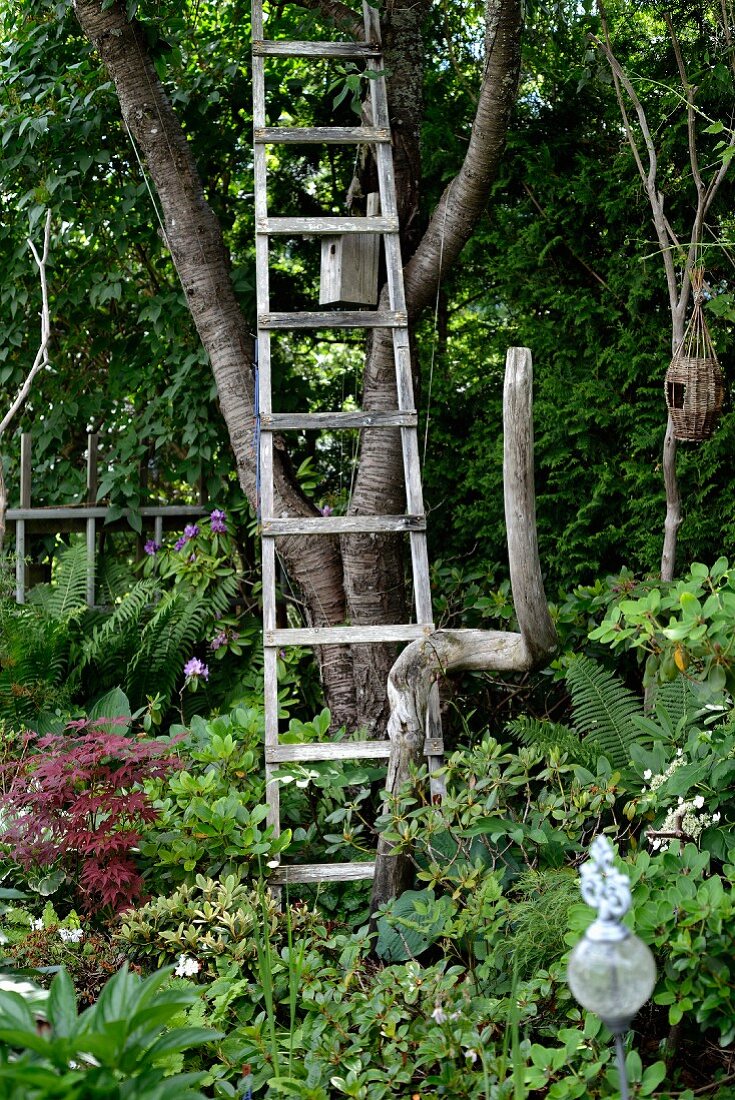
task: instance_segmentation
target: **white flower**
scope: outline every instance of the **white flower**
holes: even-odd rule
[[[31,916],[30,921],[31,930],[36,931],[43,930],[44,924],[42,918],[35,919]]]
[[[712,821],[713,823],[718,822],[720,821],[721,815],[719,811],[713,814],[712,815]]]
[[[70,929],[60,928],[58,932],[60,939],[65,943],[78,943],[82,940],[84,932],[81,928]]]
[[[681,806],[684,804],[684,800],[682,796],[679,796],[678,799],[678,805]]]
[[[465,1050],[465,1057],[470,1063],[474,1065],[477,1060],[478,1056],[477,1052],[473,1048],[469,1048]]]
[[[182,954],[180,955],[178,964],[174,972],[177,976],[184,977],[191,977],[199,972],[201,965],[199,961]]]
[[[653,774],[651,769],[646,769],[643,774],[643,776],[644,780],[649,781],[652,777]]]
[[[681,757],[683,754],[683,750],[680,748],[678,748],[676,752],[677,757]]]
[[[447,1016],[441,1005],[437,1003],[431,1014],[432,1019],[438,1024],[442,1024],[446,1022]]]
[[[274,859],[267,862],[267,867],[274,869],[280,867],[280,860]]]
[[[695,808],[700,809],[704,806],[704,797],[701,795],[696,795],[693,800],[693,804]]]

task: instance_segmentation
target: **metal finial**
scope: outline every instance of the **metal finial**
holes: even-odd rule
[[[607,837],[599,835],[590,844],[590,859],[580,868],[581,892],[584,901],[597,910],[597,917],[587,933],[591,938],[609,940],[623,939],[630,933],[621,922],[632,902],[629,877],[613,866],[614,852],[611,842]]]

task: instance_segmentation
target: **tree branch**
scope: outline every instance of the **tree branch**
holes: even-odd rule
[[[42,299],[40,344],[32,366],[8,410],[0,423],[0,438],[26,400],[32,384],[39,371],[49,363],[48,348],[50,340],[50,316],[46,272],[50,243],[51,211],[47,210],[43,248],[40,255],[33,241],[28,237],[28,244],[38,268]],[[7,493],[2,463],[0,459],[0,549],[4,542],[6,526]]]
[[[439,281],[452,266],[472,234],[488,200],[490,187],[496,175],[505,143],[509,118],[516,99],[520,62],[521,11],[518,0],[497,0],[489,21],[494,22],[494,33],[489,44],[475,118],[463,164],[442,195],[422,239],[404,272],[408,311],[413,315],[433,301]]]
[[[670,249],[671,241],[668,234],[668,223],[665,217],[663,196],[657,187],[658,160],[647,117],[642,104],[630,80],[612,51],[604,8],[600,8],[605,36],[604,42],[594,35],[588,36],[605,56],[612,72],[615,91],[628,141],[641,178],[645,186],[652,212],[658,242],[661,250],[668,290],[672,321],[679,305],[679,293],[674,262]],[[636,114],[648,157],[648,170],[644,166],[640,150],[634,136],[621,90],[621,85],[629,97]]]

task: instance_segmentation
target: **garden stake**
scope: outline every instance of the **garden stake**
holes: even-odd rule
[[[628,1100],[627,1076],[623,1036],[629,1030],[632,1019],[652,993],[657,975],[651,950],[621,922],[630,907],[631,895],[629,878],[613,866],[613,846],[607,837],[601,835],[594,838],[590,846],[590,859],[580,869],[582,898],[597,911],[597,916],[573,950],[569,960],[567,978],[574,998],[586,1009],[597,1014],[614,1036],[620,1083],[621,1100]]]

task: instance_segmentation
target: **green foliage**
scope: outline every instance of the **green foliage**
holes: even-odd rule
[[[193,990],[172,986],[165,988],[170,972],[166,969],[143,980],[123,969],[107,982],[96,1003],[79,1014],[71,980],[63,969],[54,977],[44,1009],[48,1027],[40,1032],[33,1013],[21,994],[0,989],[0,1095],[5,1100],[94,1100],[123,1100],[126,1096],[138,1100],[203,1100],[203,1094],[196,1088],[204,1074],[177,1074],[167,1077],[159,1062],[168,1054],[197,1047],[220,1036],[213,1030],[201,1028],[166,1028],[171,1015],[197,998]]]
[[[520,978],[532,978],[538,971],[547,970],[563,955],[570,906],[579,899],[579,879],[570,867],[537,869],[530,868],[523,872],[513,884],[510,893],[509,923],[511,932],[510,950],[514,965]]]
[[[378,938],[376,945],[376,954],[386,962],[398,962],[414,958],[424,952],[444,931],[447,917],[453,908],[447,897],[437,902],[433,889],[419,891],[406,890],[397,898],[389,902],[382,908],[377,922]]]
[[[735,570],[731,569],[727,558],[721,556],[711,568],[696,562],[681,580],[668,585],[641,585],[626,597],[615,602],[600,626],[591,632],[590,637],[616,649],[633,649],[646,659],[644,683],[669,683],[685,673],[690,685],[699,688],[699,698],[718,697],[726,689],[731,695],[735,687],[735,658],[731,656],[735,610]]]
[[[290,844],[291,832],[286,828],[277,839],[264,823],[267,814],[262,766],[263,713],[261,709],[238,707],[229,715],[206,720],[196,715],[178,749],[186,756],[182,769],[164,778],[147,781],[145,788],[158,817],[141,838],[138,847],[147,867],[146,876],[148,887],[163,891],[183,883],[192,884],[198,876],[223,877],[235,874],[260,873],[269,859],[275,858]]]
[[[638,697],[621,683],[619,679],[582,654],[572,660],[567,670],[566,681],[572,696],[575,727],[593,746],[598,755],[606,756],[612,765],[619,770],[629,763],[631,746],[642,738],[641,732],[633,722],[633,717],[641,711],[641,703]]]
[[[80,540],[65,548],[56,556],[54,583],[34,586],[29,595],[29,603],[39,605],[51,619],[63,621],[86,609],[87,563],[86,543]]]
[[[546,757],[553,750],[568,757],[571,761],[589,766],[594,764],[598,753],[592,740],[582,739],[579,731],[561,723],[537,719],[524,715],[510,721],[506,725],[507,732],[518,738],[523,744],[537,747]]]
[[[168,897],[159,897],[124,914],[116,938],[126,946],[132,958],[156,961],[158,965],[184,956],[199,960],[201,977],[212,979],[233,969],[251,981],[259,976],[258,937],[267,936],[273,961],[272,976],[283,975],[285,970],[280,954],[291,936],[306,936],[321,928],[321,916],[304,905],[293,905],[286,916],[262,886],[252,887],[233,875],[217,880],[198,875],[193,885],[182,885]]]
[[[735,1037],[735,998],[732,979],[732,961],[735,948],[733,889],[735,882],[735,866],[726,864],[721,874],[711,874],[709,853],[698,851],[692,843],[681,847],[676,843],[666,852],[655,857],[642,852],[634,863],[634,898],[637,930],[642,937],[664,957],[665,963],[656,988],[654,1003],[668,1006],[668,1020],[672,1026],[680,1023],[688,1012],[702,1028],[713,1029],[722,1047],[730,1045]]]
[[[0,715],[11,721],[20,722],[33,720],[40,712],[68,705],[75,689],[79,684],[78,670],[70,663],[71,636],[74,629],[73,620],[60,620],[49,616],[39,608],[31,606],[18,606],[6,600],[0,600]]]

